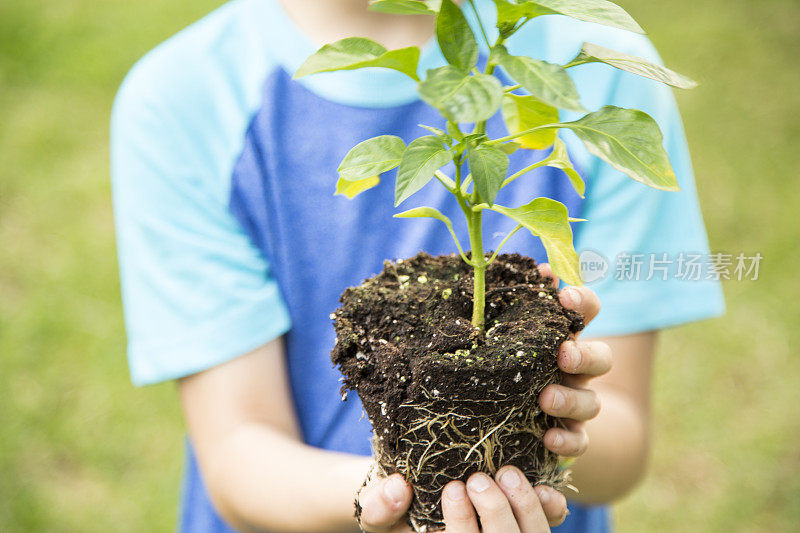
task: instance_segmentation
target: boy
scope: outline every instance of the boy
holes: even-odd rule
[[[354,394],[343,404],[339,399],[339,375],[328,359],[334,338],[329,316],[342,290],[377,272],[385,258],[409,257],[421,249],[434,254],[452,252],[448,235],[433,223],[391,219],[393,176],[354,201],[332,196],[336,167],[351,145],[378,134],[398,134],[407,141],[419,134],[417,123],[440,125],[438,114],[417,99],[414,84],[397,72],[368,70],[321,75],[295,82],[290,75],[319,45],[353,35],[369,37],[391,48],[428,43],[433,35],[432,19],[368,13],[365,0],[234,0],[155,49],[130,72],[117,97],[112,122],[112,174],[132,380],[139,385],[177,378],[189,434],[181,522],[183,531],[354,531],[352,500],[368,468],[370,426]],[[687,283],[652,275],[626,282],[609,272],[593,288],[566,288],[560,301],[592,321],[581,338],[563,343],[558,363],[566,375],[564,385],[547,387],[539,399],[544,410],[565,420],[565,429],[551,429],[544,438],[549,449],[568,457],[581,456],[572,469],[579,492],[569,504],[571,515],[558,531],[601,532],[609,529],[606,504],[629,490],[642,475],[647,452],[650,369],[657,329],[719,314],[723,308],[719,286],[712,282]],[[620,254],[667,255],[708,250],[682,127],[670,90],[655,83],[593,64],[572,71],[587,108],[611,104],[643,109],[659,122],[682,192],[670,193],[649,190],[594,159],[571,136],[564,136],[577,166],[587,181],[586,201],[580,200],[554,168],[519,180],[502,192],[504,205],[518,205],[535,196],[551,196],[567,204],[572,215],[590,220],[576,227],[578,250],[590,248],[609,261]],[[478,517],[486,533],[541,532],[562,521],[566,513],[564,496],[547,487],[530,487],[511,466],[490,477],[482,474],[446,486],[442,502],[449,532],[478,532]],[[550,15],[531,22],[509,42],[510,51],[564,64],[586,40],[638,56],[656,57],[650,45],[640,36]],[[409,531],[403,516],[411,498],[411,488],[397,475],[373,483],[361,492],[362,527],[368,531]],[[507,248],[545,261],[542,247],[533,238],[518,233]],[[415,201],[449,213],[453,208],[443,191],[429,187]],[[512,227],[500,218],[485,221],[493,247]],[[442,64],[436,45],[425,45],[419,71]],[[511,163],[521,168],[544,154],[519,150]],[[492,26],[494,3],[477,1],[483,20]],[[504,135],[497,116],[486,126],[490,137]]]

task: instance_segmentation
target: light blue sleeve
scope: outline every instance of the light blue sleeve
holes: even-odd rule
[[[660,192],[633,180],[592,155],[572,132],[562,130],[559,135],[566,141],[571,158],[587,182],[586,199],[581,217],[588,220],[574,225],[576,250],[582,253],[583,266],[605,262],[605,276],[586,270],[584,278],[597,278],[587,285],[597,292],[602,304],[601,312],[585,331],[590,336],[620,335],[655,330],[719,315],[725,311],[720,282],[707,279],[708,269],[704,268],[698,281],[687,263],[679,273],[679,262],[701,258],[701,264],[708,261],[708,243],[699,205],[689,152],[679,112],[671,88],[659,83],[600,64],[588,64],[569,69],[585,107],[592,111],[606,105],[642,109],[657,121],[664,135],[664,143],[681,188],[679,192]],[[566,64],[576,55],[585,41],[661,63],[658,54],[645,36],[559,16],[544,16],[530,23],[517,34],[509,47],[513,53],[533,55],[554,63]],[[567,121],[579,118],[579,113],[562,113],[561,119]],[[634,265],[641,262],[638,281],[626,279],[636,276]],[[657,260],[652,275],[650,271],[651,257]],[[663,268],[667,265],[665,281]]]
[[[155,51],[131,72],[120,90],[112,114],[111,156],[114,208],[131,377],[134,384],[143,385],[193,374],[244,354],[285,333],[290,327],[289,316],[267,262],[228,210],[231,171],[239,154],[249,119],[257,105],[264,66],[246,55],[255,43],[243,42],[241,35],[225,41],[235,53],[242,51],[234,60],[220,59],[217,63],[206,59],[216,57],[206,47],[215,40],[201,38],[210,32],[189,33]],[[252,72],[244,76],[237,70]]]
[[[661,84],[598,64],[576,67],[573,75],[581,94],[588,94],[585,104],[592,110],[607,104],[640,109],[651,115],[659,124],[664,135],[664,143],[681,188],[679,192],[657,191],[638,183],[596,158],[590,158],[574,136],[565,134],[569,146],[580,153],[576,159],[583,161],[587,179],[586,203],[581,217],[589,220],[576,228],[576,247],[579,252],[590,250],[606,260],[608,269],[605,275],[589,285],[600,296],[602,311],[586,330],[587,336],[617,335],[654,330],[720,315],[724,312],[724,303],[719,282],[709,278],[707,266],[697,275],[687,267],[688,261],[699,259],[701,265],[708,262],[709,248],[698,200],[690,156],[679,112],[671,89]],[[660,62],[654,48],[643,38],[637,37],[626,46],[611,42],[604,45]],[[592,92],[598,81],[608,78],[609,93]]]

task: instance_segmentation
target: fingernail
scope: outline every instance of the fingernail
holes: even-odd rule
[[[571,369],[575,370],[579,368],[581,364],[582,360],[582,355],[580,350],[577,345],[573,341],[567,346],[568,354],[571,366]]]
[[[395,503],[400,503],[406,495],[407,489],[406,484],[399,477],[389,477],[384,484],[384,493],[389,500]]]
[[[514,469],[508,468],[501,475],[499,480],[501,484],[508,488],[514,488],[518,487],[521,483],[520,477]]]
[[[564,444],[564,440],[563,436],[559,433],[556,433],[554,438],[553,439],[553,447],[555,448],[559,448]]]
[[[573,308],[577,307],[581,304],[582,300],[582,294],[576,289],[572,288],[568,288],[563,291],[563,294],[566,300],[568,305]]]
[[[548,503],[550,501],[551,497],[551,496],[548,489],[544,487],[542,487],[538,492],[538,494],[540,501],[543,505]]]
[[[463,484],[459,483],[450,483],[445,487],[444,494],[447,499],[453,501],[459,501],[463,500],[466,496],[466,491]]]
[[[562,392],[556,390],[554,393],[552,405],[552,409],[557,410],[563,407],[565,403],[565,398]]]
[[[468,481],[468,485],[469,489],[477,493],[481,493],[490,487],[491,482],[487,476],[483,474],[474,474]]]

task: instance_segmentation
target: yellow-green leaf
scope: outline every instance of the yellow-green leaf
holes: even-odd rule
[[[451,0],[442,0],[441,8],[436,20],[436,37],[443,55],[448,62],[465,71],[475,66],[478,58],[478,46],[474,34],[461,9]]]
[[[401,138],[391,135],[383,135],[365,140],[353,147],[346,155],[338,167],[339,176],[351,181],[355,181],[379,175],[399,165],[406,146]]]
[[[368,9],[372,11],[394,14],[414,15],[425,14],[434,14],[440,10],[441,0],[371,0]]]
[[[589,152],[607,162],[613,167],[634,179],[656,189],[673,191],[680,190],[677,180],[663,145],[663,136],[655,120],[641,110],[625,109],[613,106],[606,106],[597,111],[586,115],[577,121],[561,124],[560,127],[571,129],[585,144]]]
[[[418,207],[393,215],[396,218],[433,218],[442,222],[449,228],[452,228],[452,223],[450,219],[435,208],[429,207]]]
[[[565,205],[557,201],[544,197],[540,197],[527,204],[517,208],[509,208],[495,204],[492,209],[513,219],[541,239],[546,250],[549,261],[554,273],[560,278],[570,285],[582,285],[580,270],[579,259],[573,244],[573,236],[569,221],[568,211]]]
[[[435,171],[452,161],[454,155],[444,147],[442,140],[435,136],[424,136],[411,141],[402,156],[398,172],[395,190],[395,207],[428,183],[434,176]]]
[[[418,82],[417,67],[419,61],[420,51],[418,47],[409,47],[390,51],[378,43],[369,39],[360,37],[350,37],[325,45],[307,59],[298,69],[294,77],[299,78],[310,74],[341,70],[350,70],[371,67],[379,67],[400,71]]]
[[[470,171],[477,191],[481,199],[491,206],[504,181],[509,162],[508,157],[504,151],[492,146],[479,144],[478,146],[468,146],[467,153]]]
[[[423,100],[440,110],[448,119],[457,122],[476,122],[485,120],[492,116],[501,105],[503,93],[502,85],[498,79],[493,76],[481,74],[469,75],[457,67],[450,65],[434,69],[428,70],[426,79],[419,84],[419,91]]]
[[[585,191],[585,184],[582,178],[574,168],[569,158],[566,146],[562,140],[556,137],[554,143],[553,149],[551,153],[544,161],[547,166],[557,168],[563,171],[567,176],[577,193],[583,198]]]
[[[580,97],[573,81],[564,68],[558,65],[525,56],[513,56],[501,45],[495,49],[494,54],[497,60],[510,77],[520,84],[529,92],[545,103],[557,108],[575,111],[585,111],[580,102]]]
[[[583,43],[581,51],[566,67],[570,67],[593,62],[601,62],[619,69],[682,89],[694,89],[698,84],[693,80],[661,65],[655,64],[643,58],[627,54],[590,43]]]
[[[378,185],[381,182],[379,176],[375,176],[367,178],[352,181],[340,177],[337,182],[335,195],[343,195],[351,199],[352,199],[359,194]]]
[[[432,218],[440,221],[445,224],[455,243],[461,256],[467,264],[472,264],[465,254],[457,236],[454,230],[450,219],[436,209],[431,207],[417,207],[394,215],[395,218]]]
[[[498,24],[513,24],[523,17],[532,18],[544,15],[558,14],[584,21],[591,22],[643,34],[645,32],[627,12],[615,3],[605,0],[544,0],[522,1],[494,0],[498,6]]]
[[[507,154],[511,154],[522,147],[518,142],[514,141],[508,141],[508,142],[497,145],[497,149],[498,148]]]
[[[522,96],[511,94],[506,94],[503,101],[502,110],[505,123],[510,134],[515,134],[539,126],[558,123],[559,118],[557,109],[543,102],[532,95]],[[522,147],[530,149],[544,149],[552,145],[556,137],[557,132],[555,128],[537,131],[517,138]]]

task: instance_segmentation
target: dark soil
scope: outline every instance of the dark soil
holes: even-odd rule
[[[348,389],[356,390],[375,429],[374,449],[378,475],[401,473],[414,486],[414,498],[408,519],[417,532],[442,528],[441,489],[452,479],[464,480],[477,470],[492,473],[507,463],[520,467],[532,484],[545,483],[560,489],[567,483],[568,473],[558,468],[558,456],[544,448],[541,438],[546,430],[559,422],[540,411],[536,400],[544,386],[561,380],[557,364],[558,346],[569,336],[583,329],[582,316],[562,308],[549,278],[541,277],[533,260],[516,254],[501,255],[486,271],[486,334],[471,326],[473,270],[456,255],[435,257],[422,253],[411,259],[385,263],[383,272],[342,294],[342,307],[334,313],[337,342],[331,357],[344,373],[343,398]]]

